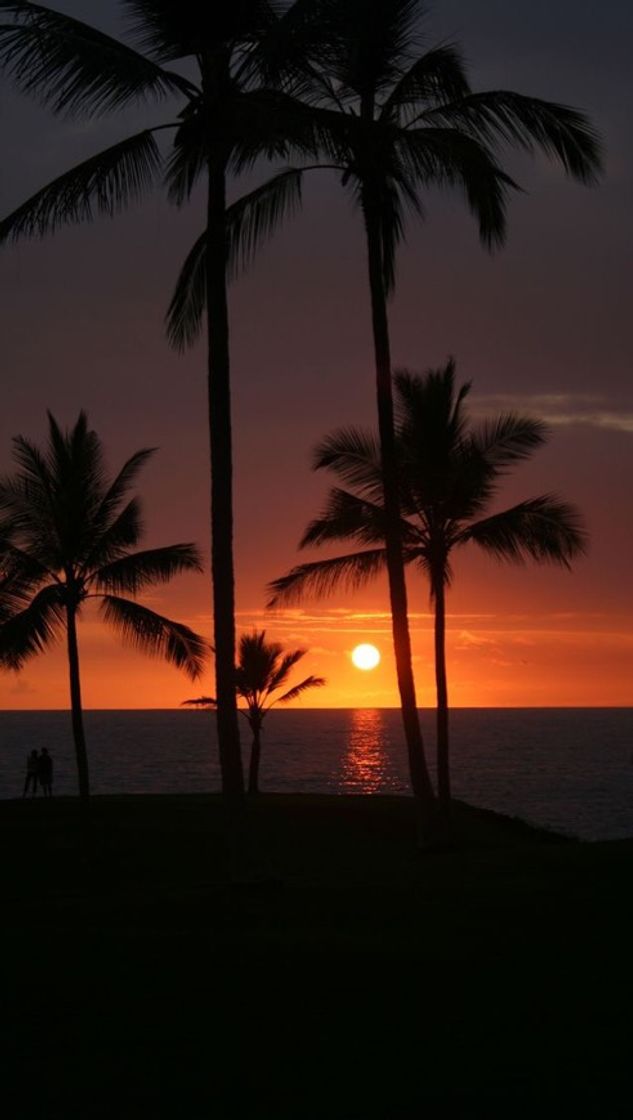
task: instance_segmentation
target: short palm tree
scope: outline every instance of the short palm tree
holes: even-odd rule
[[[327,141],[322,165],[340,172],[342,183],[362,215],[367,252],[380,450],[384,484],[385,536],[395,658],[412,786],[421,803],[430,809],[431,790],[418,718],[411,655],[397,490],[388,299],[394,289],[396,251],[404,236],[406,213],[423,216],[422,197],[429,185],[461,190],[479,225],[481,240],[488,247],[504,243],[507,194],[515,185],[496,162],[498,148],[513,146],[558,160],[569,175],[582,183],[594,182],[601,168],[599,139],[583,114],[566,106],[503,90],[472,92],[460,52],[449,44],[421,51],[420,21],[424,10],[421,0],[309,0],[295,7],[301,12],[301,62],[310,94],[309,101],[320,138]],[[194,335],[196,314],[194,252],[181,277],[172,309]],[[298,191],[302,169],[287,170],[287,190]],[[249,227],[259,229],[261,214],[254,213]]]
[[[82,712],[77,625],[85,601],[98,599],[104,620],[116,629],[126,642],[150,654],[160,656],[195,678],[202,672],[208,648],[204,639],[184,625],[163,616],[122,594],[134,596],[145,587],[167,582],[179,572],[202,570],[198,551],[192,543],[178,544],[142,551],[132,551],[142,533],[141,508],[137,497],[128,497],[131,486],[153,450],[136,451],[112,481],[105,472],[102,443],[82,412],[72,430],[64,433],[49,413],[49,445],[43,450],[20,435],[13,441],[17,473],[0,481],[0,666],[17,670],[66,632],[69,669],[71,712],[81,800],[86,806],[89,796],[89,771]]]
[[[491,515],[485,514],[508,467],[530,456],[546,437],[546,427],[538,420],[507,414],[477,426],[471,425],[463,407],[471,385],[455,388],[455,367],[451,360],[444,368],[421,376],[402,371],[394,377],[398,410],[396,438],[404,563],[420,567],[428,578],[434,611],[435,663],[437,699],[437,767],[439,801],[446,811],[450,800],[448,697],[445,649],[446,590],[452,578],[451,557],[454,550],[471,541],[498,560],[550,562],[569,567],[571,560],[583,551],[585,538],[577,510],[554,495],[538,496]],[[274,593],[270,606],[295,601],[307,593],[326,594],[345,584],[357,587],[386,568],[386,525],[379,444],[374,435],[351,427],[331,434],[316,450],[314,469],[329,469],[352,489],[332,489],[323,514],[308,526],[299,547],[349,540],[375,547],[330,559],[299,565],[271,585]]]
[[[244,713],[253,734],[249,772],[248,794],[258,794],[262,727],[265,716],[276,703],[288,703],[303,694],[306,690],[325,685],[325,678],[310,675],[281,695],[272,696],[287,684],[290,672],[307,651],[302,649],[285,653],[281,644],[266,641],[265,631],[255,632],[241,636],[239,644],[239,659],[236,669],[236,692],[247,703]],[[214,698],[201,697],[184,701],[185,706],[212,707],[217,703]]]
[[[287,75],[295,70],[294,51],[303,17],[290,11],[282,18],[275,0],[248,0],[211,4],[188,0],[122,0],[122,8],[132,21],[132,41],[120,41],[80,21],[28,0],[0,0],[0,65],[20,90],[38,98],[56,113],[90,118],[126,110],[138,102],[177,104],[158,125],[134,133],[56,178],[0,222],[0,241],[50,234],[63,225],[91,219],[97,214],[114,215],[161,183],[177,207],[189,201],[198,182],[206,189],[206,222],[190,270],[204,248],[204,261],[199,268],[196,313],[207,324],[208,348],[207,374],[211,469],[211,558],[219,752],[224,792],[235,800],[244,792],[233,670],[235,654],[231,409],[227,285],[228,272],[247,261],[257,244],[298,201],[300,186],[295,175],[283,173],[231,206],[226,202],[229,177],[251,168],[258,156],[287,158],[292,151],[304,156],[315,152],[315,121],[292,98]],[[180,326],[170,323],[169,335],[177,347],[188,341],[186,319]],[[184,63],[188,77],[172,68]]]

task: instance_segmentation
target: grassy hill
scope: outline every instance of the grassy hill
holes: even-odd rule
[[[454,846],[441,852],[416,850],[411,805],[406,798],[263,795],[249,809],[240,835],[230,844],[218,797],[190,796],[98,798],[94,799],[94,859],[87,865],[78,849],[78,806],[71,800],[0,803],[4,882],[3,959],[5,1006],[2,1047],[16,1095],[11,1117],[263,1117],[525,1116],[629,1115],[629,1053],[632,841],[584,845],[460,803],[454,809]]]

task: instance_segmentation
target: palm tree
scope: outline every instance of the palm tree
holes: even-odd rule
[[[246,709],[243,713],[249,724],[253,735],[251,750],[248,787],[249,795],[257,794],[261,751],[261,735],[264,718],[275,704],[290,702],[311,688],[324,686],[326,682],[324,678],[310,675],[281,695],[272,695],[287,684],[290,672],[307,651],[300,649],[285,653],[280,643],[267,642],[265,631],[255,632],[241,636],[239,647],[239,659],[236,669],[236,686],[238,695],[246,702]],[[214,698],[204,696],[182,702],[187,706],[212,707],[217,703]]]
[[[89,771],[82,711],[77,624],[84,602],[99,599],[102,616],[128,643],[152,655],[162,657],[194,678],[201,673],[208,648],[203,638],[184,625],[162,616],[121,593],[134,596],[144,588],[167,581],[182,571],[202,571],[197,547],[189,543],[131,552],[143,531],[139,499],[127,497],[134,480],[153,452],[150,448],[132,454],[112,481],[104,470],[102,443],[81,412],[72,430],[64,433],[49,412],[49,445],[43,450],[20,435],[13,441],[17,473],[0,481],[0,666],[16,670],[59,638],[65,629],[68,655],[72,723],[81,801],[86,808],[89,796]]]
[[[445,649],[446,591],[451,581],[451,553],[471,541],[498,560],[552,562],[569,568],[571,560],[583,551],[585,537],[577,510],[554,495],[539,496],[492,515],[484,515],[507,468],[530,456],[546,439],[546,426],[536,420],[507,413],[477,427],[471,425],[463,407],[471,385],[465,384],[456,392],[454,363],[450,360],[445,367],[422,376],[400,371],[395,378],[398,413],[396,440],[404,563],[419,566],[428,577],[434,613],[434,639],[437,700],[437,764],[439,801],[446,813],[450,800],[448,697]],[[348,540],[375,547],[332,559],[299,565],[271,584],[274,594],[270,607],[290,602],[309,592],[325,595],[344,583],[357,587],[384,569],[387,563],[385,512],[379,444],[373,435],[350,427],[328,436],[315,452],[314,469],[329,469],[352,489],[332,489],[323,514],[308,526],[299,547]]]
[[[381,464],[383,473],[386,551],[396,668],[413,791],[429,811],[432,796],[419,723],[412,666],[400,525],[393,411],[391,358],[387,302],[394,289],[396,250],[404,235],[406,211],[423,217],[421,195],[430,185],[461,189],[478,222],[481,239],[488,248],[504,243],[505,207],[509,191],[516,186],[496,162],[495,153],[500,146],[513,146],[532,152],[537,149],[560,162],[570,177],[587,184],[594,182],[601,169],[599,140],[583,114],[569,107],[507,91],[472,92],[460,52],[447,44],[420,53],[419,23],[424,8],[419,0],[313,0],[302,7],[302,66],[310,83],[310,102],[320,137],[328,140],[323,166],[340,171],[343,184],[362,214],[367,252]],[[183,272],[172,307],[174,326],[185,321],[190,338],[196,332],[195,265],[202,267],[194,251]],[[300,168],[286,171],[291,189],[299,189]],[[312,48],[315,61],[307,65]]]
[[[218,736],[223,789],[230,798],[239,799],[244,791],[233,670],[235,655],[232,472],[227,272],[247,262],[259,242],[298,201],[301,187],[296,175],[281,174],[230,207],[227,203],[227,177],[251,168],[259,155],[287,158],[292,150],[304,155],[315,153],[315,122],[280,85],[294,50],[303,18],[301,11],[280,17],[274,0],[246,0],[212,5],[168,0],[123,0],[139,49],[49,8],[23,0],[0,0],[0,65],[20,90],[36,96],[56,113],[94,117],[145,102],[179,99],[181,107],[156,126],[134,133],[61,175],[0,222],[0,241],[44,235],[65,224],[91,219],[97,214],[114,215],[163,180],[170,201],[180,206],[189,200],[198,181],[206,185],[206,226],[199,242],[205,249],[198,287],[197,316],[206,320],[208,340],[207,380],[211,470],[211,546]],[[186,322],[181,330],[170,327],[170,338],[178,347],[188,340]],[[159,147],[160,137],[171,137],[171,147]],[[171,69],[183,63],[189,77]]]

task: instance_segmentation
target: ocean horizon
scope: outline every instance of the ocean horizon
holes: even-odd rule
[[[454,708],[451,721],[453,794],[457,798],[589,841],[633,837],[633,708],[590,708]],[[343,794],[410,794],[399,708],[335,709],[307,708],[271,711],[265,722],[261,769],[261,791]],[[93,794],[203,793],[218,790],[220,785],[213,712],[201,710],[165,709],[89,709],[84,713]],[[54,792],[59,795],[76,795],[77,783],[69,711],[58,709],[0,711],[0,799],[22,797],[27,751],[46,747],[55,759]],[[420,709],[428,762],[434,777],[434,710]],[[247,766],[250,738],[246,721],[241,724],[243,757]]]

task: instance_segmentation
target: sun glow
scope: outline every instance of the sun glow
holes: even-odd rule
[[[354,665],[361,670],[370,670],[374,668],[379,664],[381,659],[379,650],[373,645],[365,643],[355,647],[351,655]]]

